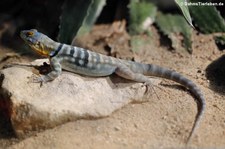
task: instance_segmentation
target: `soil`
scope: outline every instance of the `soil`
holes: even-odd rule
[[[105,118],[79,120],[61,125],[52,129],[39,131],[34,135],[19,139],[12,137],[8,129],[0,131],[0,146],[19,149],[26,148],[71,148],[94,149],[105,148],[112,149],[116,148],[131,149],[141,148],[145,149],[156,148],[185,148],[185,143],[193,124],[197,111],[197,105],[194,98],[188,91],[178,84],[168,80],[162,80],[161,85],[153,87],[157,95],[155,99],[151,101],[137,104],[130,104],[116,111],[111,115]],[[134,37],[141,39],[142,43],[135,48],[136,50],[132,51],[130,42],[132,38],[118,23],[113,25],[98,25],[94,27],[91,33],[75,40],[75,44],[108,55],[114,56],[120,58],[129,59],[145,63],[151,63],[166,67],[177,71],[195,82],[201,89],[205,96],[207,105],[205,114],[193,140],[189,143],[190,147],[203,148],[225,148],[225,74],[225,59],[224,55],[225,51],[218,50],[212,35],[204,35],[193,31],[193,54],[187,52],[182,48],[171,50],[164,38],[162,38],[155,28],[151,26],[151,35],[141,35]],[[14,57],[9,57],[1,61],[0,67],[10,62],[30,60],[28,56]],[[2,57],[7,53],[12,53],[13,49],[7,49],[1,45],[0,52]],[[5,126],[1,126],[0,129],[4,129]]]

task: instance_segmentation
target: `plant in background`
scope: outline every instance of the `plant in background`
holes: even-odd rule
[[[192,50],[191,47],[191,25],[193,28],[192,22],[188,8],[185,4],[184,6],[185,0],[174,0],[181,10],[184,16],[184,17],[180,15],[176,14],[176,15],[160,13],[162,12],[159,9],[157,13],[157,8],[153,1],[149,0],[131,0],[130,3],[130,27],[129,29],[130,33],[134,34],[138,34],[142,33],[147,30],[148,26],[147,27],[142,24],[146,24],[146,22],[151,22],[147,25],[150,25],[154,23],[156,23],[162,33],[168,37],[172,42],[172,47],[177,50],[178,46],[179,40],[176,35],[178,34],[182,34],[184,38],[183,42],[185,49],[187,49],[190,54]],[[132,37],[132,43],[140,43],[139,39],[135,38],[133,39]],[[190,26],[188,24],[189,22]],[[184,20],[186,19],[187,21]],[[152,20],[150,21],[147,20]]]
[[[154,0],[131,0],[132,7],[130,7],[130,13],[131,19],[130,26],[135,26],[136,28],[132,30],[129,32],[134,32],[139,35],[144,29],[142,25],[150,16],[152,21],[153,20],[159,28],[161,32],[169,38],[172,42],[172,46],[175,50],[179,39],[174,34],[179,34],[183,35],[183,44],[186,50],[191,53],[192,51],[192,41],[191,37],[193,24],[192,25],[192,20],[190,15],[189,8],[192,15],[195,25],[202,33],[214,33],[218,32],[223,33],[225,32],[225,24],[223,19],[220,14],[217,10],[215,6],[191,6],[189,7],[185,4],[189,4],[187,0],[174,0],[182,12],[184,16],[177,14],[167,14],[161,13],[160,9],[158,9],[157,16],[153,9],[156,9],[147,5],[144,3],[149,3],[153,4]],[[141,9],[137,9],[139,5],[148,9],[152,9],[152,15],[146,16],[144,15],[140,16],[136,15],[141,15],[143,11]],[[215,35],[216,43],[224,47],[225,40],[224,35]],[[205,0],[191,0],[192,3],[196,2],[200,2],[205,3]],[[133,15],[136,18],[143,18],[139,22],[132,18]],[[151,12],[150,10],[147,12]],[[185,22],[184,17],[186,20]]]
[[[176,15],[166,14],[159,13],[157,16],[156,23],[160,30],[162,32],[170,38],[172,42],[172,46],[175,50],[176,49],[180,46],[177,46],[179,42],[178,40],[179,40],[176,35],[180,34],[180,33],[182,34],[184,39],[183,42],[185,49],[187,49],[190,53],[192,52],[191,45],[191,33],[192,29],[187,23],[184,18],[180,15]]]
[[[172,1],[164,0],[127,0],[128,2],[127,6],[129,15],[128,24],[128,30],[130,34],[135,35],[146,33],[151,36],[151,32],[148,27],[153,24],[156,24],[160,31],[170,39],[172,44],[172,47],[176,49],[176,44],[179,39],[173,35],[179,34],[183,36],[183,46],[190,52],[192,51],[191,46],[191,33],[193,29],[191,28],[193,19],[195,27],[201,32],[206,34],[217,33],[225,33],[225,24],[224,19],[216,8],[215,6],[190,6],[184,5],[189,1],[185,0],[170,0]],[[7,6],[1,7],[4,11],[12,16],[21,18],[15,18],[15,20],[21,20],[14,24],[20,24],[18,28],[32,27],[44,32],[55,40],[56,33],[58,33],[58,41],[64,43],[71,44],[74,37],[80,36],[89,32],[96,21],[107,1],[105,0],[57,0],[53,1],[47,0],[45,2],[36,0],[32,1],[24,0],[23,1],[15,3],[14,7],[7,7]],[[166,12],[166,13],[161,9],[160,5],[164,4],[164,7],[171,3],[171,1],[180,8],[182,14],[174,14]],[[216,43],[220,45],[224,45],[224,35],[220,35],[216,34],[215,37]],[[190,2],[201,2],[205,3],[205,0],[190,0]],[[143,43],[136,40],[139,38],[134,38],[135,40],[130,39],[136,43]],[[7,0],[10,2],[8,6],[10,6],[15,1],[11,0]],[[192,16],[192,20],[190,16],[190,12]]]
[[[194,22],[195,20],[195,25],[202,33],[207,34],[214,34],[214,40],[220,50],[225,49],[225,23],[224,19],[221,15],[219,11],[217,10],[215,6],[190,6],[190,11],[192,15]],[[196,0],[191,0],[191,2],[195,3],[199,2]],[[205,1],[202,0],[203,4]],[[216,33],[220,33],[221,34],[216,34]],[[224,4],[225,6],[225,3]]]
[[[66,0],[64,3],[62,10],[62,15],[60,21],[60,28],[58,38],[59,41],[64,43],[71,44],[71,43],[75,36],[84,34],[90,31],[91,28],[93,24],[94,24],[102,9],[105,4],[106,0],[84,0],[86,1],[80,0]]]
[[[192,30],[191,25],[193,28],[192,20],[189,12],[189,8],[192,15],[194,21],[194,25],[203,33],[225,32],[225,25],[224,20],[214,6],[187,6],[188,0],[175,0],[173,1],[180,9],[183,15],[179,14],[163,13],[159,6],[161,3],[170,2],[165,0],[130,0],[128,6],[129,11],[128,28],[130,34],[135,35],[141,34],[147,32],[150,36],[152,32],[148,30],[149,26],[155,23],[158,27],[160,31],[170,39],[172,44],[171,46],[175,49],[177,49],[177,44],[180,39],[175,35],[179,34],[183,36],[183,45],[186,50],[191,53],[192,51],[191,36]],[[96,21],[107,1],[105,0],[88,0],[84,1],[80,0],[64,0],[63,3],[59,26],[58,40],[64,43],[71,44],[74,37],[80,36],[90,31],[93,25]],[[219,36],[215,36],[216,42],[221,45],[224,45],[224,37]],[[131,38],[131,43],[141,43],[138,38]],[[191,0],[192,3],[197,2],[205,2],[205,0]],[[48,5],[49,7],[52,5]]]
[[[60,18],[60,22],[58,39],[59,41],[64,43],[71,44],[73,37],[77,35],[76,34],[82,24],[84,19],[87,14],[89,6],[92,4],[93,0],[84,0],[86,1],[78,0],[66,0],[63,5],[62,10],[62,14]]]
[[[77,35],[81,35],[88,32],[96,20],[106,2],[106,0],[88,0],[84,2],[85,1],[79,0],[65,0],[62,10],[62,15],[60,21],[60,28],[58,37],[58,41],[70,44],[71,43],[73,38]],[[148,26],[155,22],[155,20],[157,12],[157,7],[149,0],[130,0],[130,4],[128,6],[130,10],[129,11],[130,17],[129,28],[129,32],[132,34],[138,34],[142,33],[147,30]],[[190,24],[191,24],[191,18],[188,9],[185,5],[183,5],[179,4],[185,0],[175,0],[182,11],[185,17]]]
[[[147,2],[145,1],[141,2],[138,0],[131,0],[129,6],[128,5],[129,9],[130,18],[129,27],[129,33],[133,34],[133,35],[142,33],[147,30],[148,27],[155,22],[156,12],[157,14],[157,8],[153,3]]]

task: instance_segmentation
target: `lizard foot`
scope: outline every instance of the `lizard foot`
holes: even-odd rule
[[[145,94],[146,94],[150,91],[152,90],[154,92],[158,99],[160,99],[154,88],[154,85],[149,81],[150,82],[146,82],[142,85],[146,86]]]
[[[44,76],[38,76],[33,74],[29,79],[29,82],[32,83],[40,83],[40,86],[44,85],[42,84],[45,83],[45,81],[43,77]]]

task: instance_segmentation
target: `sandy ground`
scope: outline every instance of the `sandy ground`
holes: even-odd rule
[[[171,81],[163,80],[160,85],[154,87],[157,97],[154,93],[155,99],[150,102],[130,104],[115,112],[108,117],[99,119],[81,120],[64,124],[52,129],[41,131],[32,136],[28,136],[23,139],[17,139],[12,137],[6,136],[0,138],[0,146],[19,149],[26,148],[71,148],[94,149],[104,148],[113,149],[132,149],[141,148],[145,149],[156,148],[184,148],[186,140],[193,124],[197,110],[197,106],[193,96],[185,89],[179,85]],[[174,51],[168,50],[168,47],[160,44],[160,39],[158,34],[154,28],[152,28],[153,33],[151,41],[139,46],[139,50],[134,53],[130,51],[129,44],[122,44],[126,47],[120,54],[117,50],[113,56],[122,57],[130,57],[138,61],[157,64],[177,71],[194,81],[200,87],[206,98],[206,111],[201,124],[190,144],[190,147],[201,148],[225,148],[225,80],[225,59],[223,56],[225,52],[218,50],[211,35],[204,35],[193,33],[193,54],[191,55],[185,51],[180,50]],[[109,30],[97,26],[93,32],[82,40],[87,48],[100,49],[99,52],[107,54],[114,52],[104,50],[109,47],[112,48],[114,37],[110,36],[107,41],[102,41],[103,37],[100,38],[97,32],[101,31],[102,35]],[[124,34],[124,41],[130,40]],[[146,41],[146,36],[139,37]],[[107,42],[107,47],[104,42]]]

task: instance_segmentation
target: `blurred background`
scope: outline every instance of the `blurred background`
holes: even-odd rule
[[[52,39],[69,44],[73,41],[74,38],[88,33],[92,28],[94,24],[112,24],[116,21],[125,21],[125,28],[130,34],[135,35],[150,32],[148,29],[150,25],[156,26],[161,34],[168,36],[172,40],[171,34],[174,32],[181,33],[184,37],[184,47],[190,52],[192,51],[191,47],[190,32],[191,29],[187,22],[183,20],[185,13],[182,14],[182,6],[177,5],[176,2],[185,2],[185,0],[175,1],[177,0],[129,0],[88,0],[84,1],[80,0],[43,0],[45,1],[35,0],[30,1],[28,0],[1,0],[0,5],[0,38],[1,44],[8,46],[13,46],[13,42],[15,42],[21,30],[35,28],[51,37]],[[224,22],[225,12],[225,8],[222,4],[217,6],[190,6],[189,9],[195,28],[202,33],[206,33],[225,32]],[[224,46],[224,36],[216,36],[215,39],[219,46]],[[218,4],[223,2],[218,0],[208,1],[202,0],[203,3],[210,2]],[[201,1],[191,0],[192,3]]]

